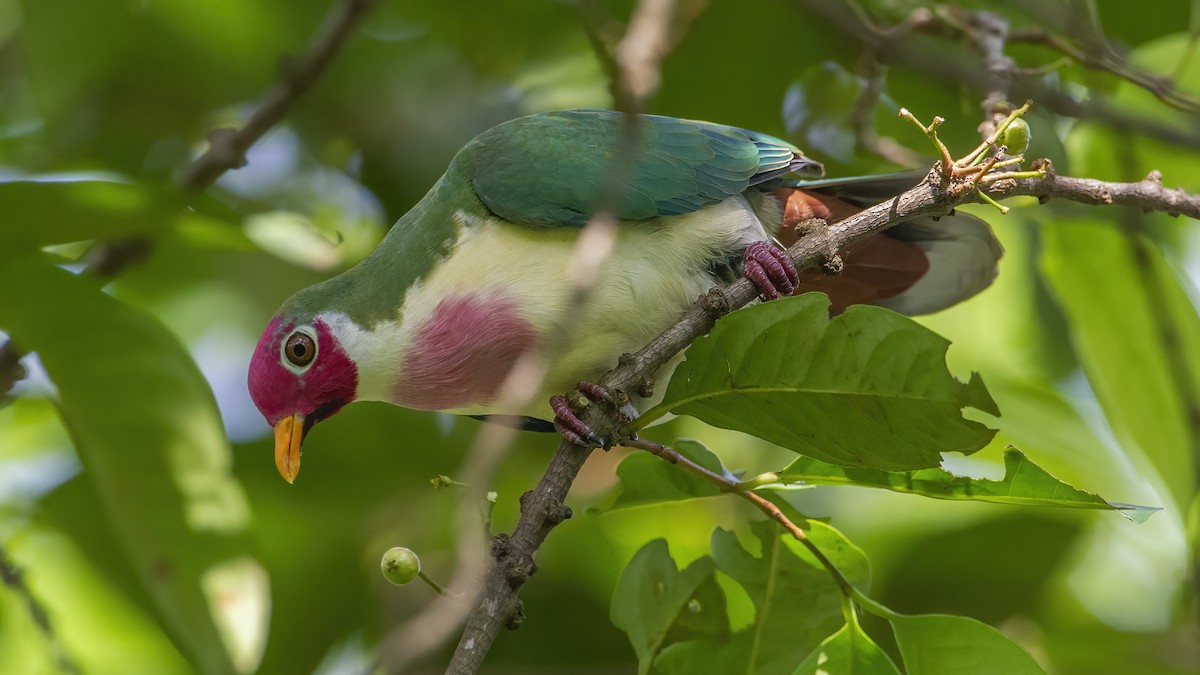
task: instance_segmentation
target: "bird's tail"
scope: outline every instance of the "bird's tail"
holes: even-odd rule
[[[895,226],[885,232],[849,246],[839,252],[844,265],[839,275],[831,276],[818,269],[802,272],[799,293],[815,290],[826,292],[832,300],[832,311],[840,312],[852,304],[875,304],[909,315],[930,314],[963,301],[986,289],[994,280],[1003,250],[987,223],[970,215],[953,212],[943,217],[918,217]],[[912,171],[881,176],[811,181],[776,189],[775,194],[784,208],[784,222],[779,234],[786,246],[794,241],[793,225],[815,216],[833,223],[917,185],[926,173]]]

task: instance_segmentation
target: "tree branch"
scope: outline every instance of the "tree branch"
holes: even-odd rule
[[[1046,168],[1049,173],[1043,178],[1026,178],[1014,180],[999,178],[987,186],[986,193],[993,197],[1033,196],[1044,202],[1050,199],[1061,199],[1093,205],[1121,205],[1137,207],[1145,212],[1162,212],[1172,216],[1183,215],[1200,221],[1200,195],[1188,193],[1180,188],[1167,188],[1163,185],[1161,172],[1153,170],[1139,182],[1110,182],[1087,178],[1081,178],[1055,175],[1049,162],[1045,161],[1038,166]]]

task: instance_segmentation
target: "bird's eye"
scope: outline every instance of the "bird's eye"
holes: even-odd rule
[[[301,332],[296,332],[289,337],[286,343],[283,351],[285,356],[290,363],[298,367],[303,367],[309,365],[314,359],[316,352],[316,347],[312,338],[306,334]]]

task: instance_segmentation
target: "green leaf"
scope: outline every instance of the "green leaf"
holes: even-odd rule
[[[881,308],[857,305],[832,320],[828,316],[828,297],[813,293],[744,308],[720,320],[709,335],[696,341],[671,378],[663,401],[636,421],[639,428],[668,412],[694,416],[711,425],[742,431],[806,455],[835,464],[891,470],[907,470],[939,466],[942,452],[974,453],[988,443],[996,431],[962,417],[961,409],[968,406],[998,415],[995,405],[977,375],[965,384],[950,376],[944,361],[949,342],[910,319]]]
[[[1157,247],[1140,235],[1127,234],[1099,217],[1093,218],[1058,217],[1047,223],[1042,270],[1069,321],[1072,340],[1084,370],[1110,425],[1123,447],[1140,449],[1158,472],[1182,512],[1187,509],[1195,489],[1193,450],[1200,430],[1194,429],[1189,412],[1200,403],[1194,399],[1200,389],[1200,319],[1186,292]]]
[[[794,671],[792,675],[899,675],[899,672],[889,656],[872,641],[855,621],[845,625],[836,633],[828,638]]]
[[[715,567],[712,558],[706,557],[696,560],[683,571],[678,570],[665,540],[659,539],[650,542],[637,552],[623,572],[614,592],[610,612],[613,623],[627,633],[639,661],[639,673],[647,673],[654,659],[668,640],[690,639],[699,636],[728,636],[729,628],[723,593],[716,584],[713,574]]]
[[[0,203],[12,205],[0,220],[0,257],[13,253],[25,252],[42,246],[94,239],[114,239],[148,233],[163,227],[164,208],[145,187],[127,182],[118,177],[101,174],[76,175],[65,174],[22,177],[18,179],[0,182]]]
[[[185,350],[160,323],[102,293],[94,283],[34,259],[17,259],[0,266],[0,287],[22,291],[0,293],[0,325],[23,348],[36,351],[59,392],[61,413],[89,477],[94,482],[127,555],[154,600],[174,640],[204,673],[253,670],[265,636],[253,630],[267,613],[266,577],[249,553],[249,509],[244,492],[230,474],[231,456],[211,391]],[[234,629],[233,612],[241,622]]]
[[[654,663],[655,669],[665,673],[732,672],[764,675],[787,674],[842,624],[841,592],[823,566],[798,542],[772,522],[757,521],[750,524],[762,554],[756,555],[744,548],[733,532],[717,529],[712,536],[713,557],[719,571],[731,577],[745,589],[756,608],[754,624],[736,633],[727,643],[696,640],[674,644],[664,649]],[[855,585],[865,588],[870,581],[866,557],[836,530],[820,522],[808,521],[808,536]]]
[[[908,675],[1044,675],[1044,671],[1024,649],[990,626],[970,618],[945,615],[904,616],[896,614],[889,617]]]
[[[13,205],[0,219],[0,259],[15,255],[28,255],[41,247],[93,240],[117,240],[130,237],[158,235],[176,229],[194,244],[249,250],[254,246],[233,223],[241,219],[215,197],[202,194],[184,194],[166,186],[135,183],[117,174],[95,172],[91,173],[34,174],[0,180],[0,203]]]
[[[904,472],[890,472],[873,469],[852,469],[829,464],[805,457],[800,458],[778,473],[783,482],[801,481],[821,485],[853,485],[878,488],[948,500],[970,500],[1019,505],[1115,510],[1135,522],[1143,522],[1159,508],[1110,502],[1092,493],[1077,489],[1055,478],[1015,448],[1007,448],[1004,454],[1005,476],[1000,480],[995,480],[955,475],[941,468]]]
[[[4,548],[11,561],[24,570],[24,579],[30,591],[47,612],[57,641],[82,673],[118,673],[131,671],[131,654],[136,654],[136,670],[164,675],[186,675],[195,671],[172,644],[151,612],[145,611],[127,594],[64,532],[58,530],[39,519],[17,526],[14,533],[6,538]],[[65,671],[48,664],[43,668],[17,666],[7,660],[15,645],[45,649],[50,646],[31,624],[29,637],[20,641],[7,629],[4,649],[0,649],[0,673],[60,673]],[[0,602],[0,625],[12,621],[29,621],[29,608],[22,602],[14,602],[11,609]]]

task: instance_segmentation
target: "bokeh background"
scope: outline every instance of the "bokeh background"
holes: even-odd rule
[[[453,572],[459,490],[430,487],[434,474],[455,475],[478,422],[368,403],[353,405],[309,435],[300,480],[287,486],[274,470],[270,430],[250,403],[244,376],[259,331],[288,294],[355,264],[433,183],[459,146],[496,123],[538,110],[611,106],[608,83],[574,1],[383,2],[307,97],[204,196],[174,194],[173,179],[214,128],[240,124],[327,12],[331,0],[0,0],[0,327],[46,353],[23,360],[29,375],[0,406],[0,542],[51,628],[43,631],[20,585],[0,586],[0,673],[57,673],[67,661],[86,673],[185,673],[212,669],[189,630],[213,611],[232,661],[245,673],[364,673],[384,635],[432,598],[426,586],[389,586],[377,571],[382,551],[401,544],[419,552],[428,575],[444,581]],[[1113,500],[1164,507],[1139,526],[1117,515],[951,503],[854,488],[816,488],[792,497],[805,514],[827,518],[867,552],[874,569],[873,595],[900,612],[956,612],[997,625],[1057,674],[1198,673],[1200,642],[1187,576],[1196,539],[1184,526],[1195,503],[1200,375],[1196,282],[1200,277],[1200,223],[1119,209],[1018,201],[1008,216],[980,207],[1008,250],[994,288],[924,322],[954,342],[948,358],[957,375],[980,371],[1003,411],[995,444],[971,459],[948,458],[953,469],[997,477],[1002,448],[1011,442],[1058,477]],[[680,3],[681,25],[650,112],[729,123],[790,138],[837,176],[903,168],[865,150],[849,122],[864,85],[862,42],[834,17],[855,17],[841,2],[694,0]],[[679,564],[706,554],[713,527],[741,528],[755,515],[734,500],[706,500],[598,513],[614,489],[615,452],[593,456],[572,493],[575,517],[553,532],[523,593],[528,618],[518,632],[502,635],[488,660],[487,673],[624,673],[637,668],[633,651],[609,619],[608,604],[622,567],[642,544],[664,536]],[[1034,100],[1032,156],[1048,156],[1062,173],[1125,181],[1159,168],[1168,184],[1200,190],[1200,116],[1173,108],[1112,73],[1083,67],[1038,44],[1019,44],[1011,52],[1030,71],[1023,86],[1059,97],[1053,106]],[[1020,29],[1040,28],[1175,81],[1179,89],[1200,97],[1199,5],[1182,0],[1137,2],[956,2],[999,12]],[[964,153],[978,142],[981,60],[968,41],[948,30],[904,38],[904,50],[885,50],[886,88],[868,116],[876,132],[932,160],[929,146],[894,110],[946,117],[943,139]],[[557,442],[552,436],[525,434],[496,476],[495,530],[512,528],[520,495],[540,476]],[[731,466],[753,472],[781,468],[789,453],[685,419],[652,430],[654,438],[700,437]],[[153,252],[106,286],[53,273],[50,263],[77,273],[96,241],[115,234],[149,236]],[[619,36],[632,2],[593,3],[600,36]],[[861,4],[880,25],[894,23],[919,3],[879,0]],[[749,600],[730,597],[734,628],[751,621]],[[182,386],[197,366],[210,389]],[[453,644],[422,666],[439,673]],[[29,245],[55,244],[40,263]],[[885,645],[886,629],[867,624]]]

